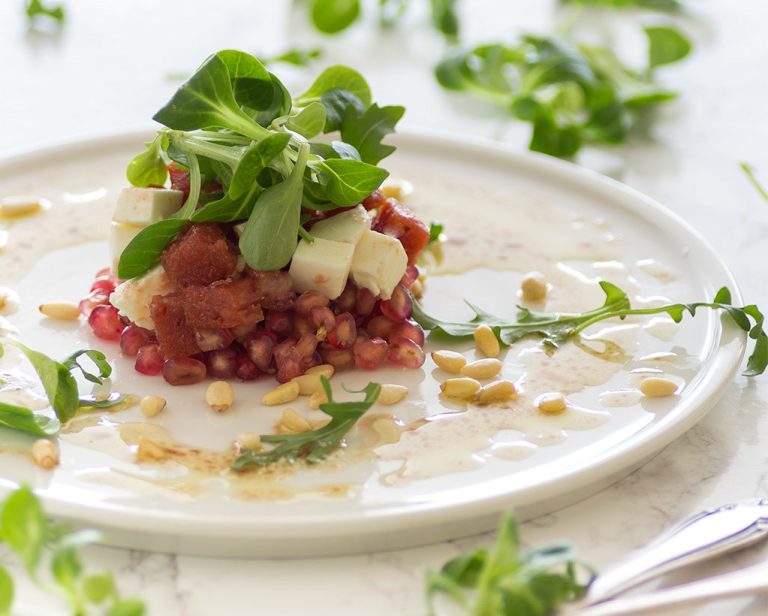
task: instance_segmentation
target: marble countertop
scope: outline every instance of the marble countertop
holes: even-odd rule
[[[58,140],[149,125],[146,121],[177,85],[169,76],[187,73],[209,52],[228,47],[270,54],[294,44],[311,45],[318,40],[286,2],[257,3],[250,0],[223,0],[215,5],[193,0],[71,0],[69,24],[59,33],[27,32],[18,0],[0,5],[0,69],[2,125],[0,155]],[[768,177],[768,123],[764,121],[768,89],[763,81],[768,55],[762,24],[768,23],[768,5],[744,0],[698,2],[683,22],[697,43],[689,60],[662,72],[662,78],[681,90],[680,100],[663,111],[651,138],[637,140],[627,147],[583,157],[583,162],[611,174],[661,202],[691,222],[731,267],[748,302],[768,303],[768,284],[763,259],[768,249],[768,210],[738,168],[739,161],[750,161]],[[151,614],[209,615],[223,613],[408,615],[425,613],[424,573],[462,551],[493,543],[490,535],[401,551],[344,557],[300,560],[223,559],[148,553],[101,547],[88,550],[89,565],[113,570],[125,595],[145,598]],[[601,492],[567,508],[521,525],[526,546],[567,538],[583,558],[600,569],[644,544],[678,521],[712,505],[768,494],[768,380],[738,377],[706,418],[640,469]],[[349,62],[365,72],[380,102],[405,104],[408,126],[495,138],[524,147],[527,129],[478,104],[448,96],[433,83],[428,68],[441,51],[441,41],[413,23],[401,35],[379,35],[371,23],[328,42],[324,63]],[[548,30],[559,18],[554,3],[534,0],[470,0],[465,2],[468,39],[495,39],[519,30]],[[753,615],[768,613],[767,599],[749,597],[673,613]],[[768,555],[768,549],[758,548],[687,573],[688,577],[723,571]],[[30,586],[22,586],[18,603],[22,613],[62,613]],[[285,71],[289,85],[307,80],[300,71]],[[7,554],[0,550],[0,562],[6,565]]]

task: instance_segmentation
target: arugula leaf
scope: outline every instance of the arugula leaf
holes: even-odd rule
[[[317,168],[321,174],[323,183],[328,197],[334,204],[344,206],[357,204],[379,187],[389,174],[386,170],[357,160],[337,158],[324,160]]]
[[[502,345],[510,345],[529,335],[541,336],[544,345],[555,350],[569,338],[577,335],[591,325],[607,319],[618,318],[622,319],[630,315],[668,314],[678,324],[685,315],[695,316],[697,309],[704,308],[724,311],[731,317],[738,327],[747,332],[750,339],[754,340],[754,346],[743,375],[756,376],[763,373],[768,365],[768,338],[763,328],[764,316],[755,304],[739,308],[732,305],[730,291],[725,287],[720,289],[712,302],[678,303],[653,308],[633,309],[625,292],[612,283],[601,281],[600,286],[605,294],[604,304],[599,308],[582,313],[537,313],[520,306],[516,321],[497,317],[467,302],[475,314],[474,318],[467,322],[448,322],[437,319],[427,314],[414,298],[413,317],[425,330],[452,338],[469,338],[479,324],[484,324],[490,327]]]
[[[360,392],[365,394],[364,400],[355,402],[334,402],[329,380],[323,376],[321,381],[329,402],[320,405],[320,409],[331,417],[331,421],[326,425],[316,430],[299,434],[261,435],[261,442],[275,445],[272,449],[264,452],[246,451],[237,458],[232,465],[233,470],[243,470],[253,466],[265,466],[281,461],[292,463],[301,458],[310,463],[316,463],[324,459],[338,447],[344,437],[358,420],[377,400],[381,391],[381,384],[371,382]]]
[[[39,17],[45,17],[61,24],[65,21],[66,14],[62,4],[47,5],[41,0],[27,0],[25,8],[25,12],[29,21],[32,22]]]
[[[61,363],[70,371],[77,369],[81,372],[86,380],[96,384],[102,384],[103,380],[109,377],[112,372],[112,368],[106,359],[106,357],[102,352],[90,349],[77,351],[62,361]],[[90,372],[79,363],[78,359],[83,356],[88,357],[94,364],[98,370],[98,374],[94,374]]]
[[[58,419],[52,418],[40,413],[35,413],[29,408],[12,405],[0,402],[0,425],[11,429],[24,432],[38,436],[51,436],[56,434],[59,430],[61,425]]]
[[[692,43],[679,29],[669,26],[651,26],[643,28],[648,39],[649,47],[649,56],[648,65],[650,70],[662,65],[674,63],[679,61],[686,57],[690,52],[692,48]]]
[[[359,17],[360,11],[360,0],[312,0],[310,8],[310,15],[314,26],[321,32],[327,34],[335,34],[349,27]]]
[[[142,187],[147,187],[151,185],[161,186],[165,184],[168,175],[166,163],[163,157],[163,146],[165,139],[162,134],[158,134],[154,140],[147,144],[147,149],[136,156],[130,162],[126,170],[126,176],[128,180],[133,186]]]
[[[382,139],[387,135],[395,131],[395,126],[402,117],[405,110],[402,106],[390,106],[380,107],[376,104],[372,104],[363,114],[359,115],[349,108],[345,114],[340,130],[343,141],[355,147],[359,153],[362,161],[375,165],[394,151],[396,147],[382,144]]]
[[[324,129],[324,133],[329,133],[340,129],[348,110],[353,110],[356,116],[362,115],[364,111],[364,106],[361,100],[355,95],[346,89],[340,88],[331,88],[323,93],[319,99],[326,109],[326,121]]]

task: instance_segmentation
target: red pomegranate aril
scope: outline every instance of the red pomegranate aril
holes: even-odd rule
[[[205,360],[208,375],[215,378],[226,379],[234,377],[238,366],[237,361],[238,354],[232,347],[223,349],[210,351],[205,356]]]
[[[302,369],[306,372],[310,368],[319,365],[323,363],[323,358],[317,350],[309,356],[304,356],[301,360]]]
[[[260,375],[260,371],[254,362],[244,353],[238,353],[236,359],[236,377],[243,381],[254,380]]]
[[[421,367],[425,360],[425,355],[423,350],[416,342],[405,337],[402,336],[393,338],[390,342],[387,358],[390,362],[408,369],[413,369]]]
[[[109,294],[99,290],[92,292],[84,299],[79,302],[79,310],[83,316],[89,317],[95,307],[103,305],[109,305]]]
[[[339,349],[335,348],[329,344],[322,344],[320,347],[320,354],[324,363],[332,364],[337,369],[341,369],[351,367],[354,365],[354,355],[352,349]]]
[[[418,277],[419,273],[417,267],[414,265],[408,265],[404,274],[399,284],[405,288],[410,289]]]
[[[368,340],[358,340],[353,347],[355,363],[357,367],[368,370],[373,370],[379,367],[383,363],[387,356],[388,346],[387,342],[380,338],[372,338]]]
[[[262,372],[268,371],[272,365],[273,351],[275,344],[274,340],[263,332],[262,335],[253,336],[244,342],[244,347],[250,359]]]
[[[304,375],[304,369],[301,364],[301,360],[295,352],[296,351],[290,351],[289,353],[278,366],[276,374],[276,380],[280,383],[285,383],[298,376]]]
[[[291,335],[293,328],[293,321],[292,317],[289,313],[281,311],[270,311],[266,314],[264,325],[266,330],[271,332],[281,338]]]
[[[335,305],[337,313],[352,311],[355,305],[357,293],[357,289],[353,283],[348,282],[342,294],[335,300]]]
[[[274,346],[273,355],[275,362],[278,367],[285,359],[288,353],[292,352],[297,341],[298,340],[292,337],[286,339]]]
[[[135,363],[135,370],[140,373],[151,376],[159,375],[163,369],[164,360],[158,344],[149,344],[142,347],[138,350],[137,357]]]
[[[296,298],[294,305],[294,309],[296,313],[302,316],[309,316],[315,307],[323,307],[328,306],[329,300],[326,296],[319,292],[314,290],[310,290],[303,293]]]
[[[369,320],[366,329],[367,333],[372,337],[378,337],[388,339],[391,333],[396,327],[398,325],[383,315],[377,315]]]
[[[336,321],[336,317],[331,309],[327,307],[316,307],[312,309],[310,317],[311,322],[316,331],[323,327],[326,333],[334,329]]]
[[[314,335],[315,329],[309,319],[304,317],[299,316],[294,319],[293,336],[300,337],[304,335],[310,334]]]
[[[141,348],[149,343],[154,337],[153,332],[134,324],[124,327],[120,336],[120,346],[123,354],[129,356],[136,356]]]
[[[404,321],[411,316],[413,307],[411,298],[409,293],[402,285],[398,284],[393,291],[391,298],[380,303],[380,311],[391,320],[396,322],[400,322]]]
[[[95,335],[101,339],[116,341],[120,339],[121,333],[125,326],[121,320],[117,309],[109,305],[101,305],[95,307],[89,316],[88,321]]]
[[[95,291],[99,291],[103,292],[107,294],[111,294],[115,289],[116,285],[113,279],[104,277],[100,277],[95,280],[91,286],[91,292]]]
[[[258,331],[259,325],[258,323],[256,324],[250,324],[237,326],[230,329],[231,332],[235,339],[242,342],[249,338],[254,332]]]
[[[218,328],[211,329],[200,329],[195,332],[195,337],[198,347],[203,351],[212,351],[224,349],[231,345],[234,340],[234,336],[229,329]]]
[[[297,342],[294,349],[299,357],[301,358],[312,355],[315,351],[318,345],[318,341],[315,335],[311,333],[301,336]]]
[[[355,311],[358,316],[368,316],[373,312],[377,299],[369,289],[365,288],[360,288],[357,292],[355,304]]]
[[[389,341],[397,337],[404,337],[411,340],[421,347],[424,345],[425,339],[425,333],[419,324],[412,320],[409,319],[399,324],[391,331]]]
[[[196,359],[189,357],[167,359],[163,365],[163,376],[168,383],[175,386],[188,385],[197,383],[203,381],[206,377],[207,371],[205,363]]]
[[[327,337],[328,342],[335,348],[340,349],[347,349],[352,347],[357,336],[357,326],[354,317],[349,313],[343,313],[336,316],[335,321],[335,326],[332,330],[328,332]]]
[[[111,271],[112,271],[110,267],[104,267],[97,272],[94,278],[98,279],[106,277],[111,277]]]

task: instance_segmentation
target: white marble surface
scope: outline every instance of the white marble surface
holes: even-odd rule
[[[19,0],[0,4],[0,154],[63,139],[143,125],[176,85],[166,75],[191,70],[206,53],[228,46],[270,54],[289,44],[312,44],[314,37],[288,10],[288,3],[223,0],[217,4],[188,0],[70,0],[70,21],[58,36],[26,32]],[[768,304],[768,279],[764,275],[768,210],[738,170],[738,161],[748,160],[768,173],[765,70],[768,53],[763,24],[768,23],[768,4],[745,0],[701,0],[687,23],[696,41],[696,51],[687,62],[662,73],[683,94],[678,102],[664,111],[653,137],[605,155],[585,158],[680,213],[709,240],[733,270],[748,301]],[[463,550],[492,543],[492,534],[472,539],[397,552],[312,560],[252,560],[214,559],[97,548],[88,551],[90,565],[114,570],[124,593],[146,599],[150,614],[176,615],[243,614],[424,614],[424,572]],[[562,511],[523,524],[524,544],[532,545],[562,538],[572,541],[581,556],[599,568],[621,558],[679,520],[714,504],[768,494],[768,379],[738,378],[712,412],[697,426],[638,471],[608,489]],[[501,115],[484,107],[445,95],[430,79],[429,67],[442,45],[423,29],[382,37],[368,26],[327,43],[330,51],[322,62],[344,61],[364,70],[380,101],[407,105],[407,125],[499,138],[519,146],[525,143],[525,126],[507,124]],[[470,38],[495,38],[522,29],[550,28],[556,17],[553,1],[464,0]],[[768,613],[767,599],[746,598],[704,606],[696,615]],[[24,585],[19,604],[22,613],[63,613],[55,602]],[[688,575],[704,575],[768,556],[768,550],[759,548]],[[306,77],[296,72],[287,81],[300,84]],[[8,554],[0,549],[0,562],[9,563]]]

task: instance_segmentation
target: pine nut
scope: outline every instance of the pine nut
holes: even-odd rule
[[[511,382],[507,380],[498,380],[482,387],[474,396],[474,401],[483,404],[507,401],[513,399],[517,396],[517,391],[515,385]]]
[[[237,436],[237,442],[240,446],[242,448],[254,451],[257,451],[261,449],[261,437],[259,433],[255,432],[250,432],[246,433],[242,433]]]
[[[299,395],[304,395],[308,396],[322,389],[321,374],[316,373],[314,374],[306,374],[295,377],[290,381],[297,383],[299,387]]]
[[[386,405],[393,405],[403,400],[406,396],[408,392],[408,388],[405,386],[393,384],[385,384],[382,385],[380,394],[377,402]]]
[[[312,426],[307,419],[300,415],[293,409],[289,408],[289,409],[284,410],[278,426],[278,431],[285,434],[295,434],[307,432],[312,430]]]
[[[39,199],[32,196],[22,195],[18,196],[13,196],[0,199],[0,217],[20,217],[34,213],[41,209],[42,204]]]
[[[556,392],[551,393],[546,393],[541,395],[537,398],[535,403],[540,412],[549,415],[556,415],[564,412],[567,406],[566,400],[562,393]]]
[[[413,282],[411,289],[411,292],[416,299],[422,299],[424,292],[424,286],[422,282],[418,279]]]
[[[462,368],[468,362],[462,354],[448,350],[440,350],[431,353],[431,357],[438,367],[451,374],[459,374]]]
[[[522,296],[525,300],[534,301],[539,301],[545,298],[548,290],[546,278],[541,272],[535,271],[531,271],[524,276],[521,282],[521,288]]]
[[[59,464],[59,456],[58,449],[55,443],[47,439],[38,439],[33,443],[31,452],[34,463],[44,469],[51,470]]]
[[[372,423],[372,427],[379,437],[382,442],[389,444],[399,442],[401,435],[401,431],[392,417],[383,417],[378,419],[377,419]]]
[[[330,364],[321,364],[307,369],[305,374],[319,374],[326,377],[328,380],[332,377],[335,371],[334,366]]]
[[[265,394],[262,399],[262,404],[269,406],[282,404],[290,402],[296,399],[299,394],[299,384],[293,381],[289,381],[278,386]]]
[[[39,305],[39,311],[46,317],[56,320],[62,320],[71,321],[78,320],[80,316],[80,311],[78,306],[72,303],[66,302],[50,302]]]
[[[462,377],[448,379],[441,384],[441,390],[444,396],[465,400],[469,400],[481,387],[479,382],[472,378]]]
[[[320,408],[320,405],[328,402],[328,399],[324,390],[322,389],[317,391],[310,396],[308,404],[310,409],[316,410]]]
[[[477,360],[467,364],[460,370],[462,375],[478,379],[486,379],[495,377],[500,373],[502,366],[501,362],[497,359],[493,358],[487,358],[485,359]]]
[[[205,397],[206,401],[210,408],[218,412],[224,412],[232,406],[234,399],[234,391],[231,385],[225,381],[220,380],[212,382],[207,388]]]
[[[492,329],[486,325],[481,325],[476,328],[474,332],[474,338],[477,348],[487,357],[497,357],[500,352],[500,345],[498,340]]]
[[[142,412],[145,417],[153,417],[159,414],[166,406],[166,401],[164,398],[154,395],[150,395],[141,399],[139,406]]]
[[[649,377],[644,379],[640,385],[640,390],[646,397],[665,397],[674,395],[676,393],[678,386],[675,382],[669,379],[658,377]]]

